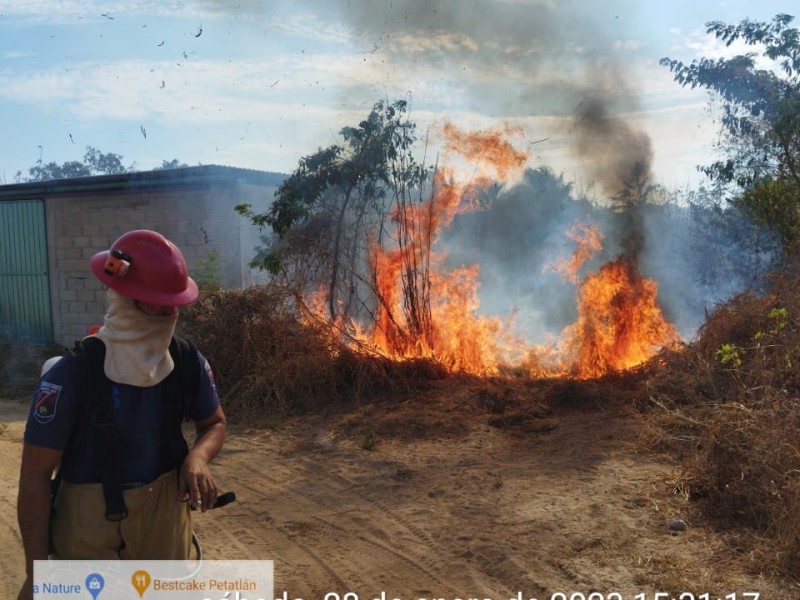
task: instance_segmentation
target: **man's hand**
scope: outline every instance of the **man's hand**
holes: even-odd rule
[[[180,492],[180,497],[184,499],[188,498],[191,506],[204,512],[213,506],[220,491],[215,483],[207,462],[201,457],[190,451],[183,463],[179,474]]]
[[[213,507],[220,491],[215,482],[209,468],[209,463],[221,449],[224,442],[226,431],[226,419],[221,407],[218,407],[215,413],[205,420],[195,422],[197,438],[194,446],[187,455],[180,470],[179,479],[179,490],[181,499],[188,498],[191,506],[204,512]]]

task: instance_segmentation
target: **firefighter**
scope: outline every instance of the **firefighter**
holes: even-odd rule
[[[32,598],[33,561],[43,559],[104,559],[181,560],[191,557],[191,508],[204,511],[214,505],[219,491],[208,465],[224,445],[226,422],[208,362],[191,344],[174,336],[179,308],[197,300],[198,286],[188,275],[185,259],[178,247],[157,232],[136,229],[123,235],[107,250],[94,255],[90,264],[93,274],[108,287],[108,306],[102,327],[44,373],[35,392],[25,429],[18,497],[18,520],[25,552],[27,578],[18,598]],[[183,420],[194,420],[197,436],[190,450],[180,428]],[[51,495],[52,481],[58,482],[56,494]]]

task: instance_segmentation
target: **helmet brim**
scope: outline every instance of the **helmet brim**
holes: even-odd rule
[[[94,255],[90,262],[92,272],[98,279],[110,288],[123,295],[140,301],[160,306],[182,306],[190,304],[197,300],[199,293],[198,286],[192,278],[187,276],[186,288],[182,291],[177,293],[161,292],[145,288],[133,281],[107,274],[104,268],[110,253],[109,251],[103,251]]]

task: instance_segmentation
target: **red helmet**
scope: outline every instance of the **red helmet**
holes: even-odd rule
[[[198,288],[194,280],[189,277],[185,260],[179,248],[157,232],[146,230],[136,230],[124,234],[115,241],[110,249],[96,254],[91,260],[91,271],[108,287],[125,296],[144,302],[161,306],[181,306],[194,302],[198,296]]]

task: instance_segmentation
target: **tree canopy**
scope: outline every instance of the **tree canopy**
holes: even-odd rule
[[[382,102],[375,103],[367,118],[355,126],[341,128],[342,143],[323,148],[300,159],[297,167],[276,191],[274,200],[265,213],[254,213],[249,205],[239,205],[236,210],[261,228],[269,227],[274,234],[252,264],[281,275],[302,286],[323,283],[327,288],[328,310],[333,321],[342,313],[348,314],[366,301],[358,293],[371,286],[368,262],[369,244],[379,243],[386,234],[385,226],[393,206],[409,201],[411,190],[418,190],[427,177],[427,170],[414,159],[412,152],[416,141],[415,124],[409,120],[406,101]]]
[[[67,161],[61,164],[52,161],[45,164],[40,158],[33,167],[28,168],[28,175],[23,175],[22,171],[17,172],[15,178],[16,182],[37,182],[100,175],[108,175],[125,173],[135,170],[135,163],[126,167],[123,163],[123,156],[115,153],[105,153],[91,146],[86,146],[83,161]],[[175,158],[170,161],[163,160],[161,165],[153,170],[177,168],[188,166]]]
[[[680,86],[707,88],[720,102],[722,107],[720,148],[725,157],[700,168],[715,184],[732,187],[734,193],[733,201],[750,215],[779,234],[787,251],[795,254],[800,236],[798,213],[800,206],[800,31],[790,26],[795,17],[781,13],[768,22],[761,22],[745,19],[735,26],[716,21],[707,23],[707,33],[712,34],[729,46],[740,40],[755,51],[726,58],[699,58],[688,64],[665,57],[659,62],[670,69]]]
[[[16,177],[17,181],[28,182],[33,182],[108,174],[126,173],[129,169],[122,164],[122,156],[114,153],[104,153],[88,145],[82,162],[76,161],[67,161],[60,165],[55,162],[44,163],[40,158],[33,167],[28,168],[28,175],[24,176],[21,172],[17,172]]]

